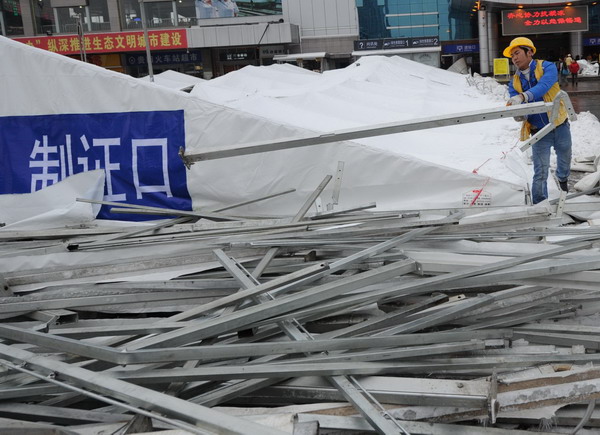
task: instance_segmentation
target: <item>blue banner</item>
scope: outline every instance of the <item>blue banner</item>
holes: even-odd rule
[[[446,54],[472,53],[475,53],[479,51],[479,43],[472,43],[470,44],[446,44],[442,46],[442,52]]]
[[[156,66],[159,65],[186,64],[202,63],[201,51],[177,52],[158,52],[152,53],[152,64]],[[131,54],[126,54],[126,62],[128,66],[138,66],[147,64],[147,58],[145,53],[135,53]]]
[[[30,193],[61,181],[70,175],[95,169],[104,169],[106,177],[105,186],[105,200],[141,205],[191,210],[191,201],[186,182],[186,169],[178,154],[185,142],[184,115],[182,110],[140,112],[0,117],[0,194]],[[138,215],[112,214],[108,211],[110,207],[104,206],[99,214],[100,218],[139,220],[151,218]]]

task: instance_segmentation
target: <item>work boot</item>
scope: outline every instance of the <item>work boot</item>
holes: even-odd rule
[[[567,192],[568,192],[568,184],[567,180],[563,181],[559,181],[559,185],[561,190]]]

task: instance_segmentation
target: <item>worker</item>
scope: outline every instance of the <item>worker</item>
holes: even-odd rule
[[[543,101],[552,102],[560,90],[557,68],[552,62],[533,59],[536,49],[532,41],[525,37],[517,37],[511,41],[510,45],[503,51],[504,56],[511,58],[516,68],[516,72],[508,85],[510,98],[506,106]],[[557,158],[557,165],[555,174],[561,190],[568,192],[568,180],[570,173],[572,146],[571,134],[565,105],[561,101],[558,116],[554,122],[555,128],[532,146],[532,158],[534,169],[534,175],[531,189],[532,203],[536,204],[548,198],[547,183],[549,172],[551,148],[554,148]],[[526,140],[550,122],[547,113],[539,113],[525,116],[518,120],[523,121],[520,140]]]
[[[565,56],[565,61],[567,68],[569,67],[572,62],[574,62],[573,57],[572,58],[571,54],[567,54],[566,58]]]

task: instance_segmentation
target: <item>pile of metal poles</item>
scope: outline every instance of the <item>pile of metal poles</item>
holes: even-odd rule
[[[219,211],[181,212],[120,205],[127,213],[149,213],[172,216],[157,224],[135,227],[112,225],[30,231],[0,231],[0,433],[120,434],[146,432],[268,434],[386,433],[423,434],[492,434],[547,433],[564,427],[572,431],[599,430],[600,417],[593,408],[600,394],[599,335],[600,229],[567,225],[550,212],[503,209],[481,217],[464,210],[373,212],[363,208],[311,215],[309,211],[322,189],[317,189],[293,218],[249,218]]]

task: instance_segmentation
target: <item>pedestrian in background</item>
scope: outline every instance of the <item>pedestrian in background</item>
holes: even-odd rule
[[[572,86],[574,86],[574,87],[578,85],[578,73],[580,69],[579,62],[578,64],[579,56],[578,54],[575,59],[571,62],[569,66],[569,70],[571,73]]]
[[[568,68],[573,61],[573,59],[571,55],[572,54],[567,54],[567,56],[565,58],[565,62],[567,66]]]
[[[556,64],[557,69],[559,77],[559,84],[566,84],[568,83],[568,79],[569,71],[565,61],[565,57],[561,57]]]
[[[512,79],[508,84],[510,98],[507,103],[508,106],[541,101],[552,102],[560,91],[557,68],[552,62],[532,59],[536,49],[532,41],[525,37],[517,37],[511,41],[510,45],[503,51],[504,56],[510,58],[517,69]],[[570,173],[572,146],[571,134],[565,105],[561,101],[557,118],[554,122],[555,128],[532,146],[532,156],[534,171],[532,186],[532,203],[536,204],[548,198],[547,183],[549,172],[551,149],[553,147],[557,157],[557,166],[555,174],[561,190],[568,191],[568,180]],[[520,140],[525,140],[551,122],[546,112],[523,117]]]

